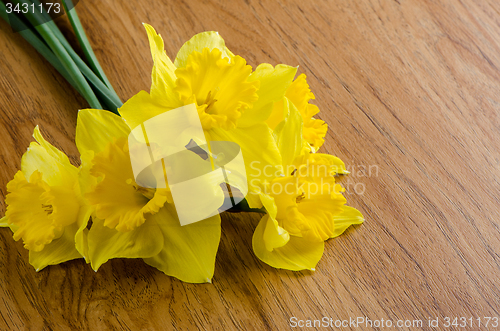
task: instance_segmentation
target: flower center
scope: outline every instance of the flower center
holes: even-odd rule
[[[48,214],[46,215],[51,215],[53,211],[53,206],[48,204],[43,204],[41,205],[43,210]]]
[[[140,193],[141,194],[145,197],[150,200],[153,199],[156,189],[154,188],[146,188],[138,185],[133,181],[130,178],[130,183],[127,180],[127,184],[128,183],[132,185],[136,192]]]
[[[208,114],[210,114],[211,111],[213,111],[214,107],[213,107],[216,101],[217,101],[212,95],[212,91],[209,91],[207,95],[206,99],[204,103],[206,105],[205,112]]]
[[[300,203],[301,201],[305,199],[305,192],[301,192],[303,193],[301,194],[300,195],[296,197],[296,203]]]

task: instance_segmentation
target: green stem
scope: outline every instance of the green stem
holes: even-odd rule
[[[123,103],[116,93],[107,79],[101,67],[99,67],[101,73],[108,85],[108,87],[87,65],[74,50],[57,26],[50,18],[43,8],[42,13],[56,36],[79,68],[82,73],[92,85],[99,97],[107,107],[107,109],[116,114],[119,115],[117,109],[122,106]],[[86,47],[91,51],[97,65],[99,64],[86,37],[79,20],[78,21],[78,25],[81,32],[72,24],[78,38],[79,34],[83,33],[87,46],[84,46],[80,40],[80,43],[85,52]],[[32,2],[39,6],[40,2],[37,0],[32,0]],[[65,7],[66,12],[70,15],[67,9],[69,7]],[[75,16],[77,20],[76,11],[75,11],[73,16]],[[73,12],[74,8],[70,11]],[[90,61],[90,62],[92,66],[92,61]]]
[[[95,109],[102,109],[102,107],[96,96],[78,67],[72,59],[64,47],[48,27],[43,24],[36,26],[36,28],[52,50],[62,63],[63,67],[68,71],[71,77],[75,82],[84,97],[89,103],[90,106]]]
[[[93,70],[95,74],[101,78],[101,79],[106,85],[110,91],[115,92],[112,87],[112,86],[99,63],[91,46],[89,42],[73,4],[71,0],[62,0],[62,3],[77,37],[78,40],[88,61],[90,66]],[[69,10],[68,4],[72,7]]]
[[[243,199],[235,206],[227,210],[229,212],[254,212],[263,214],[267,214],[267,212],[264,207],[260,209],[256,208],[250,208],[248,203],[246,199]]]
[[[25,15],[26,17],[40,34],[65,69],[71,77],[71,79],[75,82],[77,89],[87,101],[92,108],[98,109],[102,109],[101,105],[82,73],[58,38],[57,39],[49,24],[45,23],[41,16],[43,16],[37,12],[28,11]],[[21,4],[26,4],[30,7],[31,3],[27,0],[14,0],[14,2]]]
[[[4,3],[0,1],[0,17],[12,26],[19,27],[21,36],[35,48],[57,71],[80,93],[76,84],[57,58],[51,50],[47,46],[44,41],[40,39],[38,34],[29,27],[24,24],[19,18],[13,15],[9,17],[6,11],[6,7]]]
[[[123,104],[113,89],[110,90],[94,73],[73,49],[55,23],[51,19],[47,12],[41,7],[43,9],[41,13],[40,12],[30,13],[30,15],[26,15],[31,24],[35,26],[43,24],[49,29],[63,47],[72,60],[78,68],[78,73],[81,77],[81,73],[89,81],[93,88],[92,93],[96,99],[95,92],[98,98],[106,105],[107,109],[119,115],[117,109]],[[96,103],[93,105],[86,95],[82,92],[79,86],[73,82],[72,84],[82,96],[84,96],[92,107],[96,109]],[[29,0],[13,0],[17,3],[30,3]],[[40,8],[38,0],[31,0],[36,6],[36,8]],[[66,72],[65,78],[70,75]],[[88,82],[84,80],[85,84],[88,85]],[[72,79],[67,81],[71,83]],[[37,30],[40,30],[36,27]]]
[[[112,105],[114,109],[109,109],[114,112],[117,113],[116,109],[122,106],[122,102],[116,94],[112,94],[106,86],[87,65],[78,55],[72,48],[66,49],[66,50],[77,66],[81,72],[89,81],[102,95],[106,99],[106,103]]]

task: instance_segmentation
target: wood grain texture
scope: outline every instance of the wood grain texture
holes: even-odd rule
[[[225,215],[213,284],[192,285],[168,277],[138,260],[112,260],[95,273],[81,259],[46,268],[37,274],[28,263],[28,254],[20,242],[14,242],[9,229],[0,229],[0,330],[290,330],[290,318],[309,319],[366,317],[372,319],[422,319],[426,331],[428,318],[435,318],[500,316],[500,228],[499,186],[500,152],[500,2],[493,0],[455,0],[203,1],[144,1],[82,0],[76,8],[104,70],[123,101],[143,89],[149,90],[152,62],[142,22],[150,23],[164,36],[167,54],[174,56],[181,45],[194,34],[206,30],[218,30],[233,53],[241,55],[254,67],[260,63],[299,65],[299,72],[307,75],[321,113],[330,128],[323,151],[339,156],[354,171],[345,181],[348,204],[359,209],[366,217],[366,224],[348,230],[344,235],[326,243],[325,254],[314,273],[276,270],[254,258],[250,238],[259,218],[255,215]],[[3,198],[0,213],[4,213],[5,186],[20,166],[20,158],[30,143],[33,127],[38,124],[48,139],[77,163],[79,156],[73,140],[77,109],[88,107],[85,102],[18,34],[13,34],[5,22],[0,22],[0,191]],[[372,329],[364,326],[341,329]],[[64,17],[57,20],[68,27]]]

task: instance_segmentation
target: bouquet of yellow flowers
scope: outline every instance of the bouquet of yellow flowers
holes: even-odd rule
[[[280,64],[274,66],[264,63],[253,69],[241,56],[233,54],[217,32],[205,32],[196,35],[184,44],[173,61],[166,55],[163,40],[150,25],[145,24],[154,63],[150,93],[141,91],[122,104],[95,58],[73,7],[62,1],[87,58],[85,63],[69,46],[53,21],[43,21],[39,13],[27,13],[26,29],[21,32],[87,100],[92,108],[79,110],[76,129],[76,145],[80,153],[81,164],[78,168],[70,163],[67,156],[44,139],[37,126],[34,130],[34,139],[21,159],[21,168],[7,185],[6,212],[0,225],[11,229],[15,240],[22,239],[31,263],[37,271],[47,266],[83,257],[96,272],[107,260],[115,258],[141,258],[146,263],[185,282],[199,283],[211,281],[221,233],[220,213],[224,211],[253,212],[263,214],[253,234],[252,244],[255,255],[270,266],[292,270],[314,270],[323,253],[325,240],[341,235],[350,225],[363,223],[363,217],[359,211],[347,206],[338,177],[349,173],[340,158],[317,152],[324,142],[328,124],[315,117],[320,109],[309,102],[314,98],[304,74],[297,75],[297,67]],[[36,1],[21,0],[17,2],[35,4]],[[18,18],[3,16],[12,23]]]

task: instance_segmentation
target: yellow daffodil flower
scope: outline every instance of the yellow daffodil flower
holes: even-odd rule
[[[210,282],[214,272],[215,258],[220,238],[220,219],[219,215],[185,226],[181,226],[167,189],[152,189],[139,186],[135,181],[129,154],[128,137],[131,131],[123,119],[107,111],[88,109],[79,111],[77,123],[76,144],[82,156],[81,186],[84,195],[88,200],[93,209],[93,222],[88,234],[88,253],[92,268],[96,270],[105,262],[113,258],[143,258],[145,262],[172,276],[187,282]]]
[[[319,108],[315,105],[309,103],[310,99],[315,99],[314,95],[311,91],[307,82],[305,74],[301,74],[291,83],[287,90],[285,95],[288,99],[297,109],[301,116],[303,124],[303,136],[304,140],[309,146],[312,151],[315,152],[323,145],[325,136],[328,128],[327,124],[322,120],[312,117],[319,113]],[[282,122],[287,111],[282,101],[275,103],[271,116],[267,119],[266,123],[274,130],[278,124]]]
[[[67,156],[46,141],[42,136],[37,125],[33,135],[37,142],[32,142],[21,160],[21,169],[7,185],[8,193],[6,197],[7,210],[4,218],[0,219],[0,226],[8,226],[14,232],[13,236],[16,241],[22,238],[25,248],[29,250],[29,261],[38,271],[49,265],[57,264],[70,260],[82,257],[85,253],[84,231],[90,216],[90,208],[81,197],[78,180],[78,169],[70,163]]]
[[[269,180],[266,172],[262,171],[265,166],[279,168],[281,159],[270,129],[264,122],[271,113],[274,103],[282,99],[296,72],[296,68],[284,65],[272,66],[268,64],[259,65],[254,72],[242,57],[233,54],[225,45],[224,41],[217,32],[205,32],[196,35],[182,46],[173,63],[165,53],[163,40],[150,25],[145,24],[154,63],[150,93],[142,91],[126,102],[119,110],[126,122],[132,129],[149,119],[157,115],[184,105],[195,103],[207,141],[231,141],[237,143],[241,148],[246,168],[248,179],[253,178],[256,185],[249,185],[246,198],[251,208],[260,208],[262,204],[256,191],[259,183]]]
[[[314,269],[323,254],[325,240],[339,236],[352,224],[359,224],[363,222],[363,217],[360,212],[353,208],[344,205],[346,201],[342,194],[343,189],[335,181],[335,176],[348,173],[343,162],[339,159],[331,155],[311,153],[304,145],[302,139],[302,117],[292,101],[285,97],[283,101],[283,106],[286,111],[285,119],[275,128],[275,137],[283,159],[283,175],[277,172],[275,178],[268,182],[265,189],[260,196],[268,214],[262,218],[255,231],[252,242],[254,251],[257,257],[266,263],[274,267],[292,270]]]

